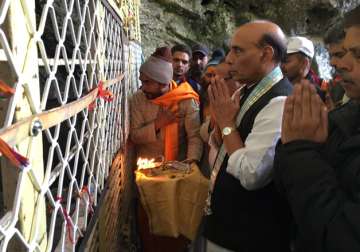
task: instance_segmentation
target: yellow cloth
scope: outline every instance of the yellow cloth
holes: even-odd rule
[[[199,224],[202,218],[209,184],[209,180],[202,175],[197,165],[193,164],[191,173],[187,174],[175,173],[153,177],[146,177],[143,173],[136,171],[136,183],[138,187],[142,204],[146,212],[149,222],[150,232],[156,235],[177,237],[181,234],[191,240],[195,238]]]
[[[161,106],[166,108],[170,108],[175,114],[178,110],[178,102],[188,99],[194,99],[199,103],[199,98],[198,94],[194,91],[189,83],[185,82],[178,86],[175,81],[171,81],[171,90],[167,93],[151,101],[154,103]],[[177,160],[178,154],[178,123],[177,122],[170,124],[165,127],[165,154],[164,152],[165,160],[168,161]]]

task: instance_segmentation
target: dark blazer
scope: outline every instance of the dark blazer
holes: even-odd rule
[[[228,157],[226,157],[216,179],[211,200],[211,206],[212,214],[205,217],[205,235],[207,239],[222,247],[236,251],[252,252],[275,251],[279,252],[284,251],[289,251],[289,246],[290,234],[289,229],[290,211],[286,204],[286,202],[277,191],[273,182],[260,189],[251,191],[246,190],[241,184],[239,180],[226,172]],[[270,100],[278,96],[288,96],[292,91],[292,84],[285,78],[276,84],[265,94],[253,104],[251,108],[246,112],[238,129],[242,139],[244,142],[251,131],[257,114],[268,104]]]
[[[284,191],[290,204],[296,225],[296,251],[307,252],[333,252],[337,251],[360,252],[360,105],[351,102],[329,113],[329,135],[327,140],[323,145],[308,141],[296,141],[283,145],[281,143],[277,146],[275,158],[275,178],[280,189]]]

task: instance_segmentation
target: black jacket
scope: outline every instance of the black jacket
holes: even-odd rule
[[[227,155],[219,171],[215,182],[214,189],[211,199],[211,206],[212,214],[205,217],[204,234],[207,239],[220,246],[238,252],[254,252],[273,251],[280,252],[289,251],[289,230],[290,210],[287,208],[286,201],[278,192],[273,182],[259,189],[250,191],[245,189],[237,178],[226,172],[228,157]],[[251,131],[257,114],[275,97],[289,95],[292,91],[292,85],[285,77],[270,89],[267,93],[260,97],[249,109],[245,114],[237,130],[240,134],[241,138],[244,142]],[[243,102],[252,89],[245,91],[241,102]]]
[[[296,225],[296,252],[318,252],[323,251],[330,252],[334,251],[359,252],[360,248],[360,105],[351,102],[329,113],[329,135],[325,144],[318,144],[307,141],[296,141],[283,145],[279,144],[276,149],[275,162],[275,178],[281,189],[285,191],[288,200],[290,204]]]

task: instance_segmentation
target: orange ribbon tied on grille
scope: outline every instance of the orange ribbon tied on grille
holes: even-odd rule
[[[29,162],[27,158],[21,155],[11,148],[5,141],[0,138],[0,153],[5,157],[15,166],[19,168],[26,166],[30,163]],[[8,98],[15,94],[15,89],[9,86],[4,82],[0,79],[0,98]]]
[[[15,89],[9,86],[4,82],[1,79],[0,82],[0,98],[9,98],[11,96],[15,93]]]
[[[4,141],[0,138],[0,151],[4,157],[5,157],[15,166],[19,168],[24,167],[25,167],[30,164],[27,158],[21,155],[14,150]]]
[[[113,101],[113,96],[112,92],[104,88],[104,84],[103,81],[99,81],[97,89],[98,89],[97,99],[98,98],[100,98],[106,101],[107,102],[109,102]],[[95,100],[89,105],[89,109],[92,110],[96,107],[96,100]]]
[[[105,101],[110,102],[113,100],[113,96],[112,92],[106,89],[106,87],[104,90],[104,84],[101,80],[98,85],[98,93],[97,97],[100,98],[104,99]]]

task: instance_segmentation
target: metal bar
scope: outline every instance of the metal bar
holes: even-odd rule
[[[92,230],[94,229],[95,225],[98,220],[100,211],[101,210],[100,207],[97,207],[88,225],[87,229],[91,231]],[[84,252],[87,244],[91,236],[91,232],[86,232],[85,235],[81,241],[81,243],[78,249],[79,249],[79,252]],[[108,193],[110,181],[108,180],[102,192],[101,193],[98,203],[98,205],[102,205],[105,199],[106,194]]]
[[[42,130],[48,129],[62,122],[78,113],[89,106],[96,98],[98,93],[98,89],[96,88],[90,92],[90,93],[78,100],[57,108],[34,115],[24,119],[0,131],[0,137],[11,146],[13,146],[18,143],[30,135],[31,129],[31,125],[35,120],[39,120],[42,125]],[[106,88],[122,80],[124,76],[123,74],[114,79],[104,82],[104,87]]]
[[[14,204],[9,204],[9,214],[0,219],[0,252],[12,249],[12,240],[15,236],[20,247],[12,250],[19,251],[23,248],[27,251],[77,251],[77,240],[84,229],[89,234],[97,221],[107,223],[109,218],[100,215],[100,207],[106,194],[115,192],[109,190],[119,190],[123,183],[111,186],[108,178],[111,163],[118,150],[124,147],[128,129],[127,95],[135,90],[138,67],[138,62],[134,56],[142,50],[131,46],[126,34],[130,34],[134,38],[139,38],[136,24],[132,24],[124,31],[123,22],[129,13],[136,15],[138,5],[131,5],[133,0],[125,1],[119,10],[114,0],[51,0],[45,1],[23,0],[18,1],[2,0],[0,8],[0,32],[0,64],[8,69],[5,74],[0,72],[1,77],[16,89],[16,94],[7,100],[7,107],[2,114],[5,120],[0,131],[0,136],[12,146],[16,145],[18,151],[29,158],[31,165],[23,170],[20,178],[18,171],[9,166],[1,166],[1,173],[10,171],[15,175],[11,178],[6,176],[7,181],[17,180],[18,184],[14,184],[14,189],[21,192],[10,196],[15,197]],[[114,95],[113,103],[105,103],[103,99],[96,100],[99,93],[98,82],[104,79],[104,89],[108,88]],[[100,235],[99,247],[106,250],[104,242],[114,239],[105,233]],[[87,185],[90,196],[81,197],[80,193]],[[96,205],[95,215],[89,215],[88,208]],[[92,110],[86,109],[95,99],[97,106]],[[6,28],[19,27],[17,31],[9,34]],[[35,122],[42,124],[36,131]],[[38,144],[40,139],[45,143],[44,147]],[[46,210],[45,204],[54,210]],[[46,163],[46,169],[42,167],[42,162]],[[135,68],[127,64],[136,64]],[[20,225],[30,221],[29,225]],[[123,85],[114,85],[119,82]]]
[[[119,16],[115,11],[112,6],[111,6],[107,0],[101,0],[101,2],[106,8],[110,13],[115,20],[120,24],[122,24],[123,23]]]

